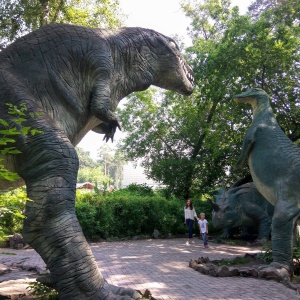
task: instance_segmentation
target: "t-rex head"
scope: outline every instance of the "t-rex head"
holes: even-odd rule
[[[151,39],[156,43],[149,43],[149,48],[151,51],[151,56],[149,62],[152,67],[154,71],[153,82],[152,84],[165,89],[172,90],[181,94],[186,95],[190,95],[193,90],[194,76],[191,67],[187,64],[185,60],[181,54],[177,45],[172,39],[162,35],[159,35]]]
[[[257,104],[258,100],[261,102],[268,102],[269,100],[269,98],[267,94],[263,89],[257,88],[251,88],[253,89],[248,89],[248,90],[240,94],[238,94],[233,97],[234,101],[238,102],[239,103],[250,103],[253,107],[253,105]]]
[[[122,37],[127,37],[133,48],[137,49],[137,54],[132,61],[134,65],[134,67],[131,62],[131,67],[135,70],[135,72],[144,82],[144,86],[154,85],[165,89],[174,91],[184,95],[190,95],[193,91],[193,85],[194,79],[193,72],[190,66],[188,65],[180,52],[178,47],[174,40],[153,30],[136,27],[125,27],[120,30]]]

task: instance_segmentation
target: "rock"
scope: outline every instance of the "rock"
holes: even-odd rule
[[[208,267],[209,268],[208,275],[212,276],[213,277],[218,277],[218,267],[212,264],[209,264]]]
[[[260,268],[258,272],[258,276],[262,278],[264,278],[274,280],[278,282],[282,281],[283,279],[278,270],[272,267],[263,267],[265,268]]]
[[[11,272],[11,269],[6,266],[2,264],[0,264],[0,276]]]
[[[218,269],[218,277],[231,277],[231,274],[228,267],[224,266],[223,266],[219,268]]]
[[[197,261],[198,264],[208,263],[210,261],[208,257],[199,257]]]
[[[239,265],[227,266],[218,266],[225,260],[218,260],[210,261],[208,257],[201,257],[196,260],[191,260],[188,266],[203,274],[208,275],[215,277],[227,277],[238,276],[269,279],[284,282],[289,282],[289,275],[285,269],[277,269],[269,265],[264,265],[261,261],[256,259],[256,254],[247,254],[243,257],[252,258],[252,261],[244,264]]]
[[[153,236],[156,240],[160,235],[160,232],[156,229],[155,228],[153,232]]]
[[[229,267],[229,277],[236,276],[240,275],[239,274],[239,271],[237,267]]]
[[[258,272],[255,268],[251,267],[241,267],[237,270],[239,271],[239,275],[245,277],[258,277]]]
[[[192,259],[191,261],[190,259],[189,266],[189,267],[193,268],[198,265],[198,262],[197,261]]]
[[[9,242],[10,248],[15,249],[22,249],[24,247],[25,243],[23,238],[21,234],[17,233],[16,233],[13,235],[8,236],[9,238]]]
[[[194,269],[202,274],[208,275],[209,273],[209,267],[205,265],[196,265]]]
[[[22,299],[29,299],[27,298],[31,296],[27,288],[29,284],[30,283],[36,280],[34,279],[30,279],[27,278],[23,279],[11,280],[0,283],[0,300],[3,299],[9,299],[13,300]],[[30,299],[32,299],[32,298],[28,298]]]

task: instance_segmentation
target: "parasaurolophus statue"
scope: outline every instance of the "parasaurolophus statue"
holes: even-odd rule
[[[264,90],[258,88],[254,88],[233,97],[237,103],[250,103],[253,110],[253,120],[251,125],[245,135],[241,155],[235,167],[242,168],[248,159],[249,168],[255,185],[259,191],[270,203],[274,205],[274,214],[272,220],[272,249],[273,263],[271,264],[284,279],[288,279],[293,269],[292,261],[293,251],[293,240],[294,230],[297,220],[300,215],[300,148],[293,143],[285,134],[281,129],[276,120],[269,102],[269,98],[267,94]]]
[[[78,165],[78,158],[74,147],[90,129],[104,135],[105,140],[112,139],[119,124],[114,112],[120,100],[135,91],[142,91],[153,85],[189,96],[193,90],[193,73],[180,53],[177,45],[172,39],[152,30],[135,27],[121,28],[116,30],[94,29],[79,26],[56,24],[43,27],[19,39],[0,53],[0,97],[1,103],[0,118],[9,122],[10,118],[5,103],[11,103],[17,106],[22,103],[26,104],[28,113],[41,113],[42,117],[26,120],[26,126],[43,131],[43,134],[16,137],[16,146],[22,154],[5,157],[4,163],[8,169],[17,173],[21,178],[14,186],[26,184],[28,197],[34,201],[26,203],[26,216],[23,235],[25,239],[42,257],[50,271],[50,275],[39,280],[44,283],[55,288],[59,293],[59,299],[65,300],[130,299],[138,299],[142,296],[132,289],[115,287],[105,281],[99,270],[89,246],[85,239],[75,214],[75,194]],[[7,188],[9,182],[0,181],[0,189]]]

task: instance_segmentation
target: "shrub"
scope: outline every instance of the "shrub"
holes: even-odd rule
[[[119,238],[140,235],[152,236],[154,229],[157,229],[163,235],[171,234],[176,235],[186,234],[187,230],[183,223],[184,222],[183,209],[186,201],[172,197],[167,199],[147,186],[134,184],[124,189],[110,193],[98,194],[92,192],[84,193],[77,190],[76,197],[76,214],[85,236],[89,241],[96,241],[102,238],[118,237]],[[22,212],[24,211],[27,198],[25,188],[20,188],[7,193],[0,196],[0,233],[2,230],[2,235],[9,235],[18,232],[22,232],[23,222],[23,217]],[[209,203],[204,199],[192,199],[198,214],[202,211],[206,213],[206,217],[209,221],[211,217],[211,208]],[[199,234],[199,230],[196,222],[194,228],[194,233]]]
[[[162,234],[166,234],[170,233],[175,235],[185,233],[186,229],[183,225],[183,201],[176,199],[168,200],[156,194],[151,190],[142,189],[142,193],[140,188],[131,190],[133,189],[126,189],[102,195],[97,195],[90,193],[83,195],[77,194],[76,212],[84,233],[88,239],[95,240],[96,235],[100,238],[119,237],[131,237],[137,235],[152,235],[154,229],[159,230]]]
[[[23,228],[23,221],[24,217],[23,213],[25,209],[26,202],[28,199],[26,195],[26,188],[20,188],[4,193],[0,193],[0,238],[3,239],[5,235],[10,235],[16,233],[16,232],[21,233]]]

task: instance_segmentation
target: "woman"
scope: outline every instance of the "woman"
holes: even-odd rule
[[[191,243],[195,243],[193,239],[193,230],[194,218],[198,219],[195,209],[193,206],[191,199],[187,199],[186,204],[185,208],[184,206],[184,211],[185,223],[188,227],[188,240],[185,245],[189,245]]]

